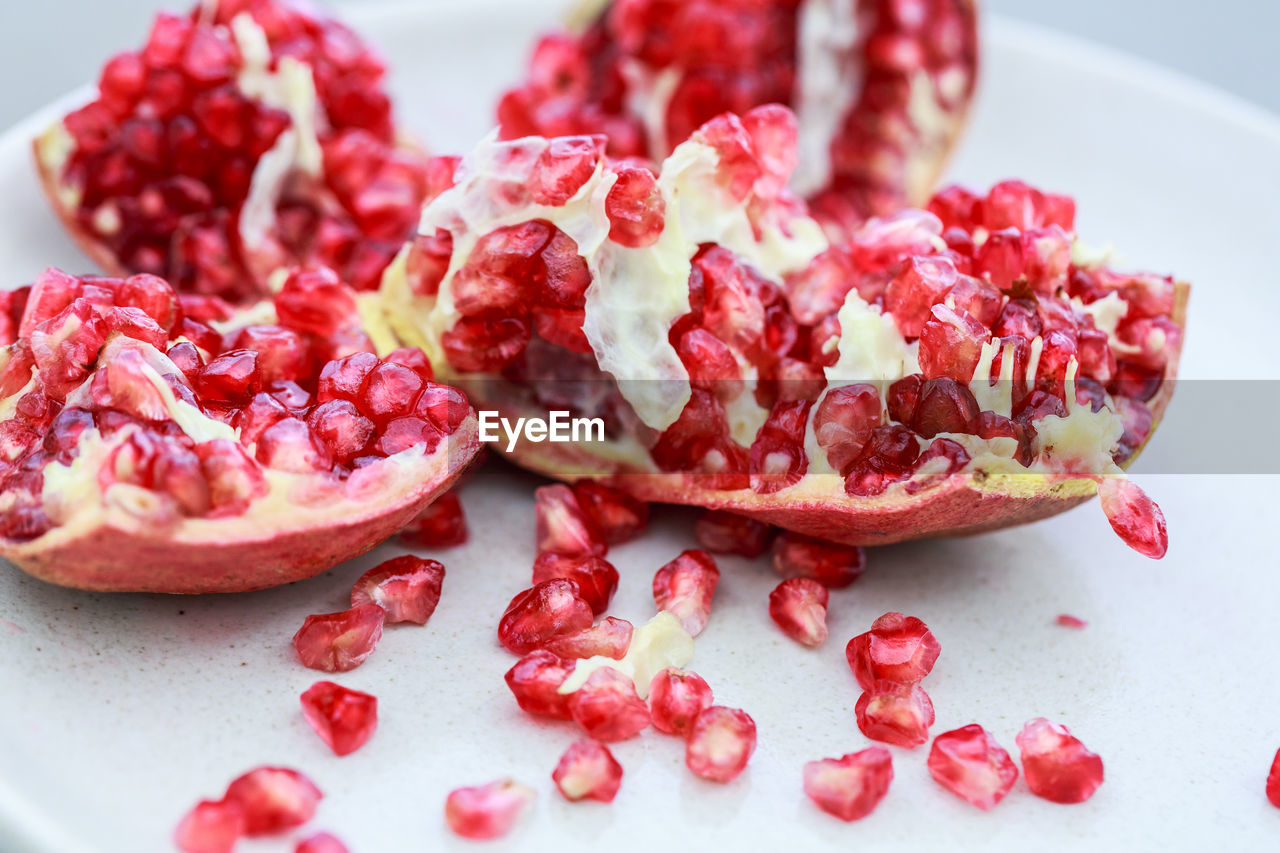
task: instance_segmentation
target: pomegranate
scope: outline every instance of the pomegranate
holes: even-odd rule
[[[933,724],[935,717],[933,705],[927,693],[917,684],[904,684],[887,681],[878,681],[861,694],[855,706],[857,725],[864,735],[871,739],[911,749],[928,741],[928,726]]]
[[[768,610],[771,618],[787,636],[804,646],[812,648],[822,644],[827,636],[826,615],[829,593],[826,587],[811,578],[798,577],[784,580],[770,593]]]
[[[703,711],[713,704],[712,690],[705,680],[696,673],[671,667],[661,670],[651,681],[649,687],[649,702],[651,722],[658,731],[687,738],[692,731],[693,723]]]
[[[891,755],[886,748],[873,746],[855,753],[850,753],[838,759],[825,759],[807,762],[803,770],[803,786],[805,794],[822,810],[842,820],[850,822],[864,818],[871,813],[887,793],[894,776]]]
[[[940,654],[941,646],[926,624],[917,618],[890,611],[872,623],[870,630],[851,639],[846,647],[846,658],[859,685],[865,690],[871,690],[880,680],[912,685],[928,675]]]
[[[561,758],[552,774],[556,787],[567,800],[576,801],[587,799],[608,803],[613,801],[621,784],[623,769],[606,746],[594,740],[578,740],[568,748]]]
[[[1103,510],[1122,539],[1145,555],[1160,556],[1167,542],[1163,516],[1122,473],[1148,440],[1171,398],[1182,339],[1187,288],[1166,277],[1115,271],[1075,241],[1073,201],[1009,180],[980,195],[958,187],[942,191],[923,209],[875,217],[834,243],[783,184],[795,159],[796,120],[780,105],[712,117],[657,168],[605,156],[603,136],[488,140],[450,168],[452,185],[425,206],[418,236],[382,280],[380,321],[391,338],[425,350],[441,374],[511,420],[567,409],[603,422],[603,435],[566,442],[516,440],[509,454],[527,468],[567,480],[597,477],[641,500],[701,505],[850,546],[992,530],[1054,515],[1103,491]]]
[[[611,156],[662,158],[707,120],[724,111],[744,112],[760,104],[787,103],[798,112],[800,168],[791,183],[834,223],[841,224],[924,200],[962,126],[977,72],[977,41],[974,4],[969,0],[934,0],[921,4],[777,0],[741,4],[724,0],[620,0],[610,3],[581,0],[572,32],[548,34],[536,45],[525,81],[500,100],[498,116],[504,138],[585,133],[606,133]],[[620,183],[628,198],[646,192],[644,181],[632,179]],[[614,228],[627,236],[643,219],[635,215]],[[797,156],[782,150],[778,159]]]
[[[743,772],[756,746],[756,727],[753,719],[742,710],[713,705],[702,711],[694,721],[686,743],[686,766],[696,775],[705,780],[722,783],[731,781]]]
[[[412,230],[429,185],[425,157],[398,140],[383,83],[384,64],[348,27],[289,0],[211,0],[184,15],[158,14],[144,48],[115,55],[102,70],[95,99],[62,118],[35,141],[36,162],[50,202],[73,236],[97,263],[112,273],[145,272],[163,276],[184,292],[212,294],[238,301],[266,294],[273,272],[301,262],[330,266],[357,289],[371,289]]]
[[[1043,718],[1037,718],[1028,722],[1015,739],[1020,750],[1024,777],[1032,794],[1057,803],[1072,804],[1087,801],[1103,782],[1104,772],[1102,759],[1087,749],[1066,727]]]
[[[237,315],[220,300],[177,296],[164,280],[144,273],[124,279],[71,276],[51,268],[14,295],[24,306],[13,339],[0,340],[0,487],[0,555],[43,580],[84,589],[180,593],[229,592],[267,587],[305,578],[370,549],[412,519],[457,477],[478,449],[475,417],[461,393],[374,355],[354,316],[355,295],[326,270],[300,270],[288,275],[275,299]],[[291,307],[299,299],[310,300],[317,312],[303,317]],[[322,309],[342,316],[320,320]]]
[[[373,695],[350,689],[328,681],[319,681],[301,695],[301,703],[304,717],[308,723],[333,751],[338,756],[348,755],[363,746],[373,734],[377,724],[377,699]]]
[[[293,643],[299,659],[306,667],[329,672],[344,672],[358,667],[372,654],[381,638],[386,611],[377,603],[365,603],[340,612],[308,616],[293,637]]]
[[[448,794],[445,804],[445,819],[450,829],[460,837],[476,840],[489,840],[503,837],[509,833],[537,795],[533,789],[507,777],[482,785],[455,789]]]
[[[580,596],[577,583],[569,579],[555,578],[538,583],[516,595],[508,605],[500,621],[497,633],[499,641],[511,652],[522,655],[541,647],[557,636],[568,635],[591,628],[594,620],[590,605]]]
[[[971,724],[961,728],[940,734],[935,737],[927,762],[930,774],[940,785],[984,811],[993,808],[1009,793],[1017,778],[1018,772],[1010,756],[981,725]]]
[[[385,561],[362,575],[352,587],[351,602],[353,608],[372,603],[385,610],[385,621],[389,623],[408,622],[424,625],[434,612],[440,598],[446,568],[438,561],[406,555]]]
[[[466,544],[469,535],[463,508],[457,495],[453,492],[448,492],[435,500],[416,518],[399,532],[399,538],[406,544],[431,548],[446,548]]]
[[[689,548],[657,571],[652,582],[654,601],[659,611],[667,611],[673,614],[691,636],[696,636],[704,629],[709,618],[713,596],[719,580],[719,571],[713,558],[704,551]]]

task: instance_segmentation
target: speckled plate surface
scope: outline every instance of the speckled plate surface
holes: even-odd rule
[[[450,788],[511,774],[538,788],[539,800],[522,829],[489,849],[628,850],[672,849],[1001,850],[1207,849],[1228,839],[1240,850],[1275,849],[1280,815],[1263,797],[1263,779],[1280,740],[1275,498],[1280,477],[1158,475],[1160,434],[1136,474],[1168,514],[1171,544],[1166,560],[1152,563],[1123,547],[1093,503],[1033,527],[962,540],[908,544],[873,551],[867,576],[832,596],[828,644],[809,652],[784,639],[768,620],[764,605],[775,580],[766,563],[724,558],[715,609],[692,665],[711,682],[721,703],[747,708],[759,724],[760,746],[747,773],[726,787],[702,783],[683,770],[680,742],[650,733],[615,748],[627,775],[614,805],[570,805],[553,792],[549,772],[575,733],[569,724],[540,724],[520,714],[501,680],[512,659],[494,640],[494,626],[507,599],[526,584],[533,555],[532,477],[492,463],[461,492],[473,531],[470,545],[438,554],[449,568],[442,603],[427,628],[394,626],[366,665],[336,680],[380,697],[381,727],[365,749],[335,759],[302,721],[296,697],[320,675],[298,665],[288,640],[305,615],[340,608],[357,573],[398,550],[394,545],[306,582],[256,594],[197,598],[88,594],[50,587],[0,565],[0,850],[160,852],[184,809],[252,766],[274,762],[304,769],[327,793],[312,827],[334,830],[357,852],[466,848],[443,829],[442,801]],[[987,21],[984,90],[952,175],[977,185],[1013,175],[1078,196],[1085,239],[1116,242],[1132,264],[1176,271],[1194,283],[1183,375],[1194,379],[1278,378],[1271,326],[1280,315],[1274,248],[1280,229],[1280,122],[1193,83],[1096,48],[999,21]],[[869,819],[847,826],[816,811],[800,793],[801,764],[867,746],[852,717],[857,691],[843,659],[844,642],[886,610],[903,610],[928,620],[944,647],[927,687],[938,710],[935,734],[977,720],[1009,748],[1024,720],[1042,714],[1066,723],[1106,761],[1107,781],[1088,804],[1064,808],[1033,798],[1021,783],[992,813],[981,813],[937,787],[927,776],[924,750],[893,750],[897,777],[888,797]],[[554,19],[555,4],[486,1],[365,11],[352,21],[392,59],[404,114],[435,150],[458,150],[486,131],[494,95],[517,74],[533,29]],[[46,264],[86,267],[38,196],[25,146],[44,119],[34,119],[0,138],[0,265],[7,283],[27,281]],[[637,622],[652,614],[649,581],[658,566],[692,543],[692,513],[660,510],[650,535],[611,554],[624,578],[612,612]],[[1090,621],[1082,632],[1053,624],[1062,611]],[[292,851],[292,841],[244,843],[243,850]],[[1175,400],[1168,419],[1192,416]]]

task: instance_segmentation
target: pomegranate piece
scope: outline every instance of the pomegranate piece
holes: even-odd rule
[[[775,540],[773,548],[773,563],[776,573],[785,578],[809,578],[828,588],[843,588],[849,586],[865,571],[866,565],[865,553],[862,548],[842,546],[785,531]]]
[[[354,606],[348,610],[336,613],[308,616],[293,638],[294,646],[301,661],[306,667],[329,672],[342,672],[351,670],[363,663],[372,653],[381,638],[386,612],[379,604],[370,603]]]
[[[591,628],[594,621],[591,606],[580,596],[577,582],[562,578],[556,578],[538,583],[514,597],[504,612],[498,627],[498,640],[511,652],[522,655],[542,646],[554,637],[575,633]]]
[[[224,800],[239,806],[244,816],[244,835],[251,836],[277,834],[299,826],[311,819],[323,794],[306,776],[292,769],[276,767],[260,767],[246,773],[231,782],[226,791]]]
[[[769,615],[787,636],[804,646],[812,648],[822,644],[827,636],[826,615],[829,593],[826,587],[811,578],[797,577],[782,581],[769,595]]]
[[[1055,623],[1060,626],[1075,629],[1082,629],[1086,627],[1088,623],[1084,620],[1069,614],[1061,614],[1056,617]]]
[[[1266,781],[1266,795],[1271,804],[1280,809],[1280,750],[1278,750],[1272,765]]]
[[[594,626],[576,633],[558,635],[545,642],[545,649],[563,658],[570,659],[578,659],[599,656],[620,660],[624,657],[630,646],[633,633],[633,626],[629,621],[607,616]]]
[[[308,723],[333,751],[337,756],[344,756],[357,750],[372,736],[377,725],[377,699],[373,695],[350,689],[328,681],[318,681],[301,695],[301,703],[304,717]]]
[[[970,724],[961,728],[940,734],[935,737],[927,762],[930,774],[943,787],[982,810],[990,810],[1006,796],[1017,779],[1018,772],[1010,756],[980,725]]]
[[[1066,727],[1043,718],[1037,718],[1028,722],[1015,739],[1020,751],[1024,778],[1033,794],[1056,803],[1071,804],[1083,802],[1089,799],[1103,782],[1104,774],[1102,758],[1087,749]]]
[[[619,578],[617,570],[603,558],[589,555],[568,556],[550,552],[538,554],[533,567],[532,582],[536,584],[556,578],[573,580],[578,586],[579,595],[589,605],[596,616],[603,614],[618,586]]]
[[[931,671],[940,653],[940,644],[924,622],[916,618],[891,611],[878,618],[872,625],[870,630],[851,639],[846,648],[846,658],[859,685],[865,690],[871,690],[879,680],[911,685],[921,680]]]
[[[871,813],[887,793],[893,778],[892,760],[889,751],[882,747],[874,746],[857,752],[847,754],[838,759],[825,759],[807,762],[803,771],[803,788],[806,795],[823,811],[847,822],[859,820]]]
[[[574,668],[576,661],[563,659],[547,650],[540,649],[527,653],[506,673],[505,680],[521,709],[531,714],[561,719],[572,719],[568,700],[572,694],[561,694],[559,689]]]
[[[408,544],[434,548],[445,548],[466,544],[469,535],[463,508],[457,495],[450,492],[439,497],[408,525],[399,532],[399,539]]]
[[[719,580],[719,571],[712,557],[703,550],[689,549],[658,570],[653,579],[653,597],[658,610],[672,612],[691,636],[696,636],[704,629],[710,614],[712,599]]]
[[[649,706],[652,725],[659,731],[687,738],[692,731],[693,724],[701,712],[713,704],[712,690],[705,680],[696,673],[669,666],[655,675],[649,686]]]
[[[244,810],[238,802],[224,800],[215,801],[205,800],[200,802],[185,815],[175,830],[173,839],[176,847],[184,853],[230,853],[247,828]]]
[[[603,556],[607,551],[607,545],[582,508],[575,493],[568,486],[554,485],[539,488],[535,491],[537,528],[537,549],[539,553],[552,553],[569,556]]]
[[[562,756],[552,774],[556,787],[567,800],[575,802],[587,799],[608,803],[613,801],[621,784],[623,769],[606,746],[593,740],[584,739],[574,742]]]
[[[1099,497],[1104,512],[1113,529],[1126,544],[1143,555],[1155,559],[1161,559],[1167,551],[1168,541],[1165,517],[1159,507],[1133,482],[1122,477],[1103,477],[1098,485]]]
[[[535,790],[507,777],[482,785],[454,789],[447,795],[444,811],[446,823],[457,836],[473,840],[492,840],[509,834],[522,815],[532,803],[536,795]]]
[[[635,685],[630,678],[609,667],[604,667],[593,672],[583,685],[569,695],[568,705],[571,717],[594,740],[609,742],[625,740],[635,736],[650,724],[649,710],[644,701],[637,695]]]
[[[741,710],[713,705],[702,711],[695,719],[687,739],[685,761],[686,765],[696,776],[709,781],[724,783],[734,780],[744,770],[756,746],[756,727],[753,719]]]
[[[321,832],[300,841],[294,849],[294,853],[349,853],[348,849],[342,841],[335,836],[327,832]]]
[[[351,594],[352,608],[372,603],[384,609],[386,623],[409,622],[421,625],[426,624],[438,604],[446,568],[438,561],[406,555],[385,561],[362,575],[353,586]]]
[[[756,557],[768,550],[776,531],[768,525],[732,513],[716,510],[708,510],[699,517],[695,527],[695,537],[699,545],[708,552],[720,554],[736,554],[750,558]]]
[[[862,693],[854,707],[859,730],[870,739],[909,748],[925,743],[928,739],[928,727],[933,724],[935,717],[931,699],[919,685],[880,681]]]
[[[597,482],[584,480],[573,484],[572,489],[580,507],[589,520],[591,526],[608,545],[620,544],[637,538],[647,529],[649,518],[649,506],[625,493]]]

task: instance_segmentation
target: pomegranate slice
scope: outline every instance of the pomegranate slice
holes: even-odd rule
[[[537,795],[532,788],[508,778],[477,786],[457,788],[448,794],[445,804],[445,819],[450,829],[460,837],[475,840],[491,840],[507,835]]]
[[[635,736],[650,724],[649,708],[637,694],[635,684],[625,675],[612,668],[606,667],[594,671],[583,685],[569,695],[568,705],[572,719],[593,739],[608,742],[625,740]]]
[[[651,721],[658,731],[687,738],[692,731],[694,722],[702,712],[713,704],[712,690],[705,680],[696,673],[669,667],[659,672],[651,681],[649,687],[649,702]]]
[[[789,103],[800,115],[799,150],[802,169],[791,181],[799,193],[816,195],[815,204],[837,223],[897,209],[905,201],[923,202],[962,126],[978,70],[974,4],[968,0],[945,0],[923,8],[870,2],[830,3],[761,2],[745,4],[667,0],[580,0],[574,32],[544,36],[534,51],[525,83],[505,94],[497,109],[502,133],[508,139],[534,134],[603,133],[609,136],[610,154],[660,159],[716,114],[772,103]],[[645,216],[634,214],[615,221],[611,237],[643,241]],[[619,192],[644,198],[644,181],[629,177]],[[794,163],[797,154],[779,145],[770,156]]]
[[[612,802],[621,784],[623,769],[606,746],[593,740],[579,740],[570,746],[562,756],[552,774],[556,787],[567,800],[576,801],[590,799],[606,803]]]
[[[238,315],[219,300],[179,298],[164,280],[146,274],[124,279],[71,276],[50,268],[25,290],[25,306],[15,340],[0,343],[0,431],[5,436],[0,482],[7,499],[0,507],[0,555],[43,580],[84,589],[181,593],[228,592],[262,588],[305,578],[370,549],[414,517],[457,477],[478,449],[475,418],[462,394],[446,386],[427,383],[403,403],[424,415],[377,421],[363,379],[382,365],[354,319],[355,296],[327,271],[298,271],[286,278],[276,302],[285,302],[311,281],[329,282],[331,307],[351,313],[328,335],[317,334],[314,321],[292,328],[272,302]]]
[[[940,653],[941,647],[935,636],[921,620],[891,611],[878,618],[872,625],[870,630],[851,639],[846,648],[846,657],[858,683],[865,690],[871,690],[879,680],[911,685],[921,680],[931,671]]]
[[[744,770],[756,746],[756,727],[753,719],[741,710],[713,705],[702,711],[695,720],[687,739],[685,764],[699,778],[721,783],[732,781]]]
[[[300,841],[294,849],[294,853],[350,853],[345,844],[335,836],[327,832],[321,832]]]
[[[372,736],[377,725],[377,699],[373,695],[350,689],[328,681],[319,681],[301,695],[301,703],[304,716],[308,723],[333,751],[337,756],[344,756],[357,750]]]
[[[370,656],[381,638],[386,612],[379,604],[367,603],[336,613],[308,616],[293,638],[294,647],[302,663],[310,668],[331,672],[343,672],[356,668]]]
[[[449,492],[436,499],[416,518],[399,533],[399,538],[407,544],[433,548],[446,548],[466,544],[469,535],[463,508],[457,495],[453,492]]]
[[[245,832],[245,813],[239,802],[224,800],[215,801],[203,800],[182,818],[174,833],[174,845],[185,853],[231,853],[236,843]]]
[[[823,811],[847,822],[862,819],[872,812],[887,793],[894,776],[891,755],[887,749],[873,746],[858,752],[847,754],[838,759],[825,759],[807,762],[803,771],[803,786],[805,794]]]
[[[1024,777],[1032,794],[1057,803],[1070,804],[1083,802],[1089,799],[1103,782],[1104,774],[1102,758],[1087,749],[1066,727],[1043,718],[1037,718],[1028,722],[1015,739],[1020,750]]]
[[[829,595],[827,588],[811,578],[798,577],[784,580],[769,595],[769,615],[788,637],[803,645],[812,648],[822,644],[827,637],[826,612]]]
[[[980,725],[970,724],[961,728],[940,734],[935,737],[927,762],[930,774],[943,787],[982,810],[990,810],[1006,796],[1016,781],[1018,772],[1010,756]]]
[[[35,141],[36,160],[49,200],[73,236],[96,262],[111,272],[150,272],[166,277],[182,291],[217,295],[237,301],[269,293],[268,278],[281,267],[313,262],[333,267],[357,289],[372,289],[403,241],[410,236],[429,186],[425,157],[398,141],[383,83],[384,64],[348,27],[289,0],[223,0],[199,5],[186,16],[160,13],[142,50],[117,54],[102,71],[95,100],[64,117]]]
[[[677,617],[686,631],[692,636],[696,636],[704,629],[709,618],[712,600],[719,578],[719,571],[712,557],[704,551],[689,549],[658,570],[653,579],[653,593],[655,604],[660,611],[668,611]]]
[[[381,304],[386,325],[401,343],[423,347],[440,373],[511,420],[568,409],[603,422],[603,433],[565,442],[516,440],[509,450],[515,462],[565,480],[597,477],[643,501],[683,503],[727,511],[815,538],[855,546],[995,529],[1048,517],[1104,491],[1104,508],[1123,539],[1152,557],[1165,547],[1159,509],[1123,482],[1123,471],[1148,440],[1172,397],[1188,289],[1168,278],[1116,271],[1078,247],[1072,201],[1010,180],[981,195],[955,188],[938,193],[925,210],[904,210],[871,219],[834,243],[783,184],[794,161],[795,119],[780,105],[713,117],[681,143],[658,169],[601,156],[594,136],[487,141],[448,170],[454,186],[425,205],[420,233],[382,282]],[[562,201],[538,202],[547,174],[574,175],[576,190]],[[665,224],[642,240],[630,229],[644,219]],[[502,287],[474,287],[480,274],[501,277]],[[638,169],[653,189],[631,192]]]
[[[353,607],[374,603],[385,611],[385,622],[410,622],[424,626],[434,612],[440,598],[446,568],[438,561],[406,555],[385,561],[362,575],[352,588],[351,601]]]
[[[867,738],[911,749],[928,741],[928,726],[933,724],[935,718],[933,705],[928,695],[919,685],[880,681],[862,693],[854,706],[858,727]]]
[[[311,819],[323,794],[307,777],[292,769],[276,767],[260,767],[237,778],[229,784],[224,799],[238,805],[244,813],[244,833],[249,836],[276,834],[299,826]]]
[[[527,713],[561,719],[572,719],[569,704],[570,695],[558,691],[575,666],[575,660],[565,660],[545,649],[538,649],[523,656],[505,675],[506,682],[515,697],[520,708]]]

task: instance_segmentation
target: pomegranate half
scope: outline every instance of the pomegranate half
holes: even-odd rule
[[[936,195],[927,208],[873,219],[835,246],[785,185],[796,158],[796,124],[785,107],[769,106],[713,119],[675,149],[657,174],[632,160],[609,161],[601,136],[485,142],[457,166],[453,186],[425,206],[420,234],[386,273],[382,289],[385,327],[371,331],[381,347],[419,345],[448,378],[511,420],[560,409],[603,420],[605,441],[516,441],[513,458],[526,467],[564,479],[603,478],[641,499],[725,509],[796,531],[849,544],[872,544],[993,529],[1051,516],[1093,496],[1100,482],[1117,482],[1158,423],[1174,387],[1187,289],[1165,277],[1117,272],[1089,256],[1073,234],[1074,202],[1010,180],[981,197],[955,187]],[[1121,537],[1152,557],[1163,553],[1165,529],[1158,509],[1129,482],[1104,507]]]
[[[701,125],[723,112],[745,113],[756,106],[780,102],[797,112],[800,165],[790,179],[794,191],[808,198],[817,219],[846,231],[870,215],[886,214],[927,199],[960,132],[974,91],[978,63],[976,13],[974,0],[758,0],[581,0],[571,17],[570,32],[547,35],[535,47],[525,82],[502,97],[497,111],[503,138],[601,133],[608,137],[609,154],[662,160]]]
[[[164,279],[142,273],[125,279],[71,276],[50,268],[29,287],[0,294],[0,556],[40,579],[81,589],[181,593],[228,592],[267,587],[307,577],[374,547],[408,522],[451,484],[478,450],[475,416],[462,393],[431,381],[430,365],[418,350],[377,357],[354,321],[355,294],[325,269],[290,274],[276,298],[237,316],[221,300],[178,296]]]
[[[288,0],[211,0],[182,16],[160,13],[143,48],[114,56],[101,71],[96,99],[65,116],[35,141],[36,162],[49,199],[71,234],[103,269],[115,275],[145,272],[163,276],[180,291],[217,295],[238,301],[268,293],[273,272],[306,262],[328,266],[358,290],[376,287],[382,271],[412,230],[426,191],[425,158],[397,136],[383,83],[384,64],[350,29]]]

